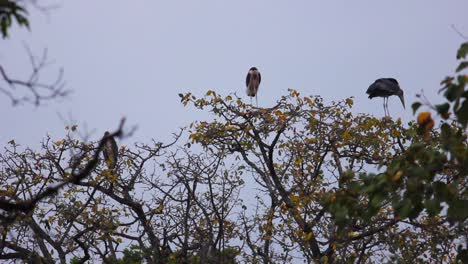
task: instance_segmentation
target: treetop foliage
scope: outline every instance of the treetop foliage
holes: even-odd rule
[[[274,106],[267,108],[254,107],[234,95],[224,96],[210,90],[201,98],[189,93],[179,94],[183,106],[213,113],[211,118],[190,123],[168,143],[155,141],[119,147],[117,163],[110,167],[101,156],[102,149],[110,137],[123,137],[123,121],[115,132],[93,142],[79,139],[77,126],[68,126],[64,138],[46,137],[38,150],[23,147],[12,138],[0,156],[0,259],[12,262],[19,260],[34,263],[175,263],[292,263],[300,261],[312,263],[467,263],[467,194],[468,154],[466,128],[468,124],[466,59],[468,43],[463,43],[456,56],[461,61],[453,76],[442,80],[443,103],[433,105],[427,101],[415,102],[412,106],[415,114],[423,107],[414,120],[404,125],[399,118],[377,118],[372,115],[352,112],[353,98],[327,103],[319,96],[303,96],[295,89],[280,98]],[[5,3],[13,4],[17,2],[0,0],[0,12],[23,12],[22,9],[5,9]]]

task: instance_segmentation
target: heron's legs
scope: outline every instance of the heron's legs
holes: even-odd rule
[[[387,107],[387,100],[386,102],[387,98],[388,97],[384,97],[385,112],[385,116],[388,116],[387,111],[388,110]]]
[[[390,115],[388,107],[388,101],[389,97],[386,97],[386,103],[387,115],[390,116]]]
[[[389,115],[388,104],[388,97],[383,97],[384,103],[383,101],[384,111],[385,117],[389,116],[390,114]]]
[[[250,98],[250,102],[251,100],[250,104],[252,105],[253,101],[252,103],[252,98],[253,97],[249,96]]]
[[[385,99],[386,99],[384,96],[383,101],[384,115],[387,116],[386,108]]]

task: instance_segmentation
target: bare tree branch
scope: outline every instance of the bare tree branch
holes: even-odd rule
[[[42,80],[41,75],[50,64],[48,60],[48,53],[46,48],[43,52],[40,58],[34,56],[29,48],[25,47],[29,58],[32,69],[28,77],[23,79],[12,78],[7,72],[4,66],[0,65],[0,81],[3,80],[3,86],[1,81],[0,84],[0,92],[7,96],[11,101],[13,106],[23,103],[31,103],[38,106],[45,101],[48,101],[67,97],[71,91],[64,88],[65,84],[63,77],[63,69],[59,69],[57,76],[54,81],[46,82]]]

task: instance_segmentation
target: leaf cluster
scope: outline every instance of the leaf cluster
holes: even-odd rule
[[[23,26],[29,29],[29,22],[27,18],[28,13],[24,7],[25,6],[21,6],[19,1],[7,0],[0,0],[0,31],[3,38],[8,38],[9,30],[13,23],[13,19],[15,19],[19,26]]]

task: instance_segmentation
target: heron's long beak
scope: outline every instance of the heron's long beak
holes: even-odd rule
[[[399,97],[401,101],[404,108],[405,108],[405,105],[403,93],[402,95],[399,95]]]

